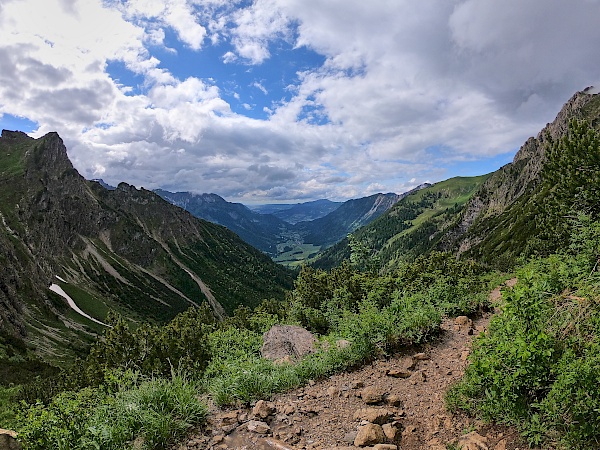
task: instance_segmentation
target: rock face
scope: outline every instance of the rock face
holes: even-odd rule
[[[265,358],[274,361],[283,360],[287,358],[297,359],[303,356],[314,352],[316,339],[309,331],[299,326],[285,325],[276,325],[263,335],[263,345],[261,349],[261,355]]]
[[[115,190],[107,190],[98,183],[85,180],[71,164],[62,139],[54,132],[36,140],[23,133],[3,130],[0,142],[0,331],[25,339],[39,351],[57,354],[66,344],[83,345],[75,331],[83,326],[65,316],[67,304],[47,290],[51,283],[58,283],[56,276],[112,309],[130,311],[145,319],[164,322],[190,306],[208,301],[216,316],[223,316],[240,304],[255,306],[265,297],[283,298],[285,289],[291,286],[291,276],[287,271],[222,227],[201,220],[163,200],[152,192],[122,183]],[[53,327],[58,331],[49,338],[30,324],[47,321],[69,322],[68,327]]]
[[[546,158],[545,154],[548,138],[556,141],[566,133],[569,121],[574,118],[585,119],[598,129],[598,117],[600,101],[600,95],[591,93],[588,89],[577,93],[565,104],[552,123],[547,124],[536,137],[530,137],[517,152],[512,162],[504,166],[492,174],[470,200],[464,208],[460,222],[446,234],[441,247],[448,250],[456,250],[459,254],[464,253],[470,256],[479,256],[476,249],[500,231],[511,233],[505,228],[513,226],[512,222],[505,223],[498,222],[497,218],[509,210],[522,196],[531,194],[541,180],[541,172]]]

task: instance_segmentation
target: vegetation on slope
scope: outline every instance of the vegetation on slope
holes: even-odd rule
[[[80,448],[81,442],[99,442],[100,437],[114,436],[114,440],[102,441],[102,449],[132,446],[135,439],[151,442],[146,428],[142,428],[121,410],[122,398],[137,397],[136,391],[147,379],[168,386],[184,383],[177,377],[171,382],[173,372],[219,404],[247,403],[351,367],[406,345],[420,343],[436,337],[443,316],[473,312],[485,306],[488,284],[478,265],[457,260],[450,254],[437,253],[424,257],[394,273],[382,275],[368,269],[358,247],[354,261],[330,272],[303,269],[287,301],[265,300],[257,309],[238,308],[234,316],[222,322],[217,322],[207,307],[189,309],[164,326],[146,324],[133,329],[117,316],[111,319],[112,328],[106,330],[104,338],[96,342],[86,359],[46,381],[40,379],[21,387],[16,395],[29,403],[12,422],[30,449],[57,448],[56,436],[65,436],[60,448]],[[304,325],[320,336],[319,350],[296,364],[276,364],[260,357],[262,334],[276,323],[291,323]],[[153,412],[147,417],[179,417],[178,410],[185,407],[175,403],[155,413],[158,407],[153,401],[145,407]],[[91,400],[101,405],[100,412],[83,411]],[[337,348],[335,342],[342,338],[352,343],[347,348]],[[110,416],[112,429],[107,431],[103,421]],[[147,448],[164,448],[161,441],[154,447],[147,443]],[[133,378],[138,381],[134,383],[121,382]],[[198,414],[193,424],[202,420]]]
[[[447,402],[451,409],[463,409],[484,419],[517,426],[533,445],[558,445],[562,448],[575,449],[599,448],[600,442],[600,393],[597,386],[600,381],[600,275],[597,268],[600,258],[600,222],[590,220],[589,216],[581,216],[574,227],[575,232],[570,250],[546,258],[533,260],[517,272],[518,282],[514,289],[504,291],[501,306],[502,312],[492,320],[489,333],[480,337],[475,347],[464,379],[448,393]]]
[[[520,232],[539,233],[534,237],[535,249],[545,255],[554,248],[560,251],[547,257],[532,259],[517,274],[519,282],[513,289],[504,293],[501,313],[493,320],[489,334],[481,337],[476,347],[464,380],[449,393],[448,402],[452,408],[463,408],[486,419],[517,425],[532,444],[557,443],[564,448],[577,449],[597,448],[600,444],[600,394],[597,388],[600,378],[600,272],[600,199],[598,185],[600,178],[600,135],[584,122],[572,121],[567,135],[550,146],[547,152],[548,162],[543,173],[543,183],[537,198],[537,215],[534,229],[526,228]]]
[[[476,177],[461,177],[453,178],[419,190],[403,198],[384,214],[370,224],[359,229],[353,233],[354,238],[373,250],[373,255],[378,257],[385,269],[393,270],[403,263],[411,261],[417,257],[437,248],[446,231],[456,224],[463,207],[489,175]],[[316,268],[330,269],[337,266],[350,257],[350,248],[348,238],[320,254],[312,264]]]

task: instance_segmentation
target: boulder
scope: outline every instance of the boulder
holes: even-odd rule
[[[374,424],[369,423],[365,425],[358,428],[358,432],[354,442],[354,446],[359,447],[371,446],[377,444],[384,443],[385,439],[385,436],[381,426]]]
[[[22,450],[22,446],[16,439],[17,433],[10,430],[0,429],[0,450]]]
[[[247,427],[248,431],[253,432],[259,434],[268,434],[271,430],[271,429],[267,423],[260,421],[252,420],[247,423]]]
[[[384,434],[388,440],[392,441],[396,441],[397,438],[399,434],[399,430],[398,427],[393,424],[387,423],[382,426],[382,429],[384,433]]]
[[[384,394],[376,388],[369,386],[362,390],[361,397],[366,404],[376,404],[382,402]]]
[[[262,419],[266,419],[270,415],[274,413],[276,409],[275,405],[271,402],[268,402],[263,400],[259,400],[253,408],[252,410],[252,414],[254,417],[258,417]]]
[[[299,326],[285,325],[276,325],[263,335],[263,345],[261,349],[261,355],[265,358],[274,361],[294,359],[294,361],[303,356],[314,352],[316,339],[309,331]]]
[[[402,405],[402,401],[401,397],[395,394],[390,394],[385,397],[385,403],[392,406],[396,407],[400,407]]]
[[[386,409],[376,408],[362,408],[357,410],[354,416],[355,420],[364,421],[362,420],[375,424],[382,425],[386,423],[394,416],[393,412]]]

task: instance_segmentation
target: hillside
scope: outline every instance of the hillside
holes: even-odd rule
[[[409,261],[434,249],[445,250],[503,269],[510,269],[521,255],[547,255],[567,244],[569,224],[563,219],[568,216],[575,217],[579,211],[568,198],[556,199],[554,183],[551,179],[572,164],[565,160],[553,168],[547,167],[547,148],[557,148],[569,132],[569,123],[573,120],[584,120],[596,129],[600,129],[600,95],[585,90],[575,94],[563,107],[553,122],[549,124],[535,137],[529,138],[515,155],[514,160],[491,174],[472,178],[456,178],[444,181],[405,198],[375,221],[353,233],[355,238],[371,250],[383,268],[393,270],[399,263]],[[312,263],[316,268],[333,268],[351,255],[348,241],[344,240],[319,255]],[[577,182],[572,182],[570,196],[575,199],[578,195]],[[594,178],[590,175],[588,182],[594,184]],[[575,167],[572,171],[582,171]]]
[[[461,220],[445,238],[444,247],[463,255],[501,267],[507,267],[514,264],[516,257],[522,254],[549,254],[564,244],[564,238],[557,226],[556,213],[548,210],[548,200],[552,195],[552,183],[544,183],[544,167],[547,162],[547,149],[566,137],[570,120],[584,120],[596,129],[600,129],[600,96],[587,89],[577,93],[565,104],[553,122],[549,124],[534,137],[529,138],[518,151],[512,162],[493,173],[470,200],[461,216]],[[563,202],[562,216],[573,214],[567,201]],[[551,169],[555,172],[565,169],[567,165]]]
[[[277,244],[282,241],[282,236],[288,228],[287,223],[270,214],[260,214],[251,210],[242,204],[228,202],[216,194],[195,194],[187,192],[180,192],[174,193],[160,189],[153,191],[171,203],[184,209],[196,217],[224,226],[238,235],[246,242],[265,253],[272,256],[278,253]]]
[[[401,262],[409,261],[435,248],[448,230],[459,220],[459,215],[463,207],[489,175],[476,177],[457,177],[425,187],[409,194],[396,203],[392,208],[376,220],[354,232],[354,237],[376,253],[383,266],[390,270],[396,267]],[[316,267],[329,269],[338,265],[344,260],[350,258],[350,249],[347,238],[318,256],[312,264]]]
[[[376,219],[406,194],[377,194],[362,198],[349,200],[340,204],[324,200],[293,205],[286,205],[283,210],[278,209],[271,214],[258,213],[241,204],[228,202],[216,194],[195,194],[187,192],[174,193],[163,190],[154,191],[167,201],[188,211],[194,216],[226,227],[237,234],[246,242],[264,252],[281,264],[292,266],[300,264],[307,258],[314,255],[321,249],[331,246],[358,228]],[[275,206],[267,204],[265,211],[272,211]],[[297,222],[301,218],[306,220]]]
[[[0,140],[0,260],[0,327],[3,332],[24,338],[41,353],[60,359],[72,349],[80,349],[103,327],[77,314],[67,306],[63,299],[47,288],[56,283],[90,316],[103,322],[109,309],[117,310],[129,320],[165,322],[190,306],[208,302],[216,316],[223,317],[239,305],[253,306],[265,298],[282,298],[284,289],[291,286],[290,274],[225,228],[197,219],[181,209],[171,205],[152,192],[122,183],[112,192],[97,183],[84,180],[73,167],[60,137],[54,132],[36,140],[20,132],[3,131]]]

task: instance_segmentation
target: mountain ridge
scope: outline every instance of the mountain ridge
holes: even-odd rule
[[[464,258],[469,258],[502,269],[510,269],[520,255],[554,252],[560,244],[553,230],[548,228],[548,213],[545,209],[546,197],[551,195],[551,187],[543,187],[543,169],[546,162],[546,148],[567,136],[571,120],[585,120],[596,130],[600,129],[600,96],[587,89],[574,94],[559,111],[553,122],[549,123],[534,137],[529,137],[516,153],[512,162],[485,176],[473,177],[482,181],[463,192],[459,190],[452,194],[446,195],[445,206],[441,209],[436,205],[444,195],[433,194],[436,188],[448,183],[453,179],[437,183],[431,188],[420,191],[424,195],[434,195],[426,202],[418,195],[407,198],[397,204],[375,221],[355,232],[355,237],[369,248],[388,271],[396,267],[395,261],[410,260],[421,254],[436,250],[451,251]],[[317,257],[313,264],[320,268],[330,268],[351,256],[347,241],[343,241]],[[455,195],[457,204],[451,206]]]
[[[107,190],[96,182],[86,181],[72,166],[62,139],[54,132],[36,140],[20,132],[3,131],[0,140],[0,212],[2,216],[0,234],[1,259],[4,263],[0,275],[0,318],[0,325],[5,332],[32,340],[47,351],[71,341],[84,345],[80,334],[94,335],[98,330],[95,325],[69,316],[62,300],[48,290],[57,275],[79,293],[80,300],[93,310],[117,309],[131,320],[166,321],[193,304],[210,303],[216,316],[232,313],[237,305],[255,306],[264,298],[283,298],[284,290],[291,286],[291,274],[225,228],[199,219],[165,201],[150,191],[121,183],[113,190]]]
[[[248,243],[269,255],[279,262],[297,262],[293,255],[303,252],[302,248],[310,248],[310,253],[334,244],[356,229],[376,219],[406,194],[381,193],[357,199],[352,199],[339,204],[327,205],[326,209],[334,208],[328,214],[321,216],[323,209],[318,212],[298,212],[312,207],[306,204],[302,204],[287,209],[287,213],[262,214],[254,211],[242,204],[228,202],[216,194],[195,194],[188,192],[174,193],[157,188],[156,193],[169,202],[185,209],[197,217],[225,226],[237,234]],[[306,215],[319,216],[313,220],[294,222],[285,221],[282,217],[292,218]],[[286,254],[291,256],[289,261]],[[314,205],[315,202],[307,202]]]
[[[517,152],[512,162],[498,169],[482,186],[465,207],[461,220],[454,229],[449,232],[445,239],[442,247],[489,263],[500,257],[506,260],[507,265],[514,259],[521,249],[499,249],[497,242],[501,233],[515,233],[516,224],[521,225],[525,220],[523,213],[536,208],[531,202],[544,202],[541,198],[535,199],[535,195],[540,195],[543,168],[546,161],[546,149],[552,142],[556,142],[566,135],[570,120],[585,120],[598,130],[600,126],[600,95],[591,93],[589,88],[573,95],[560,110],[553,121],[549,123],[534,137],[527,139]],[[537,234],[533,229],[525,232],[516,233],[523,238]],[[528,220],[533,223],[535,214],[531,212]],[[532,227],[531,222],[526,228]]]

